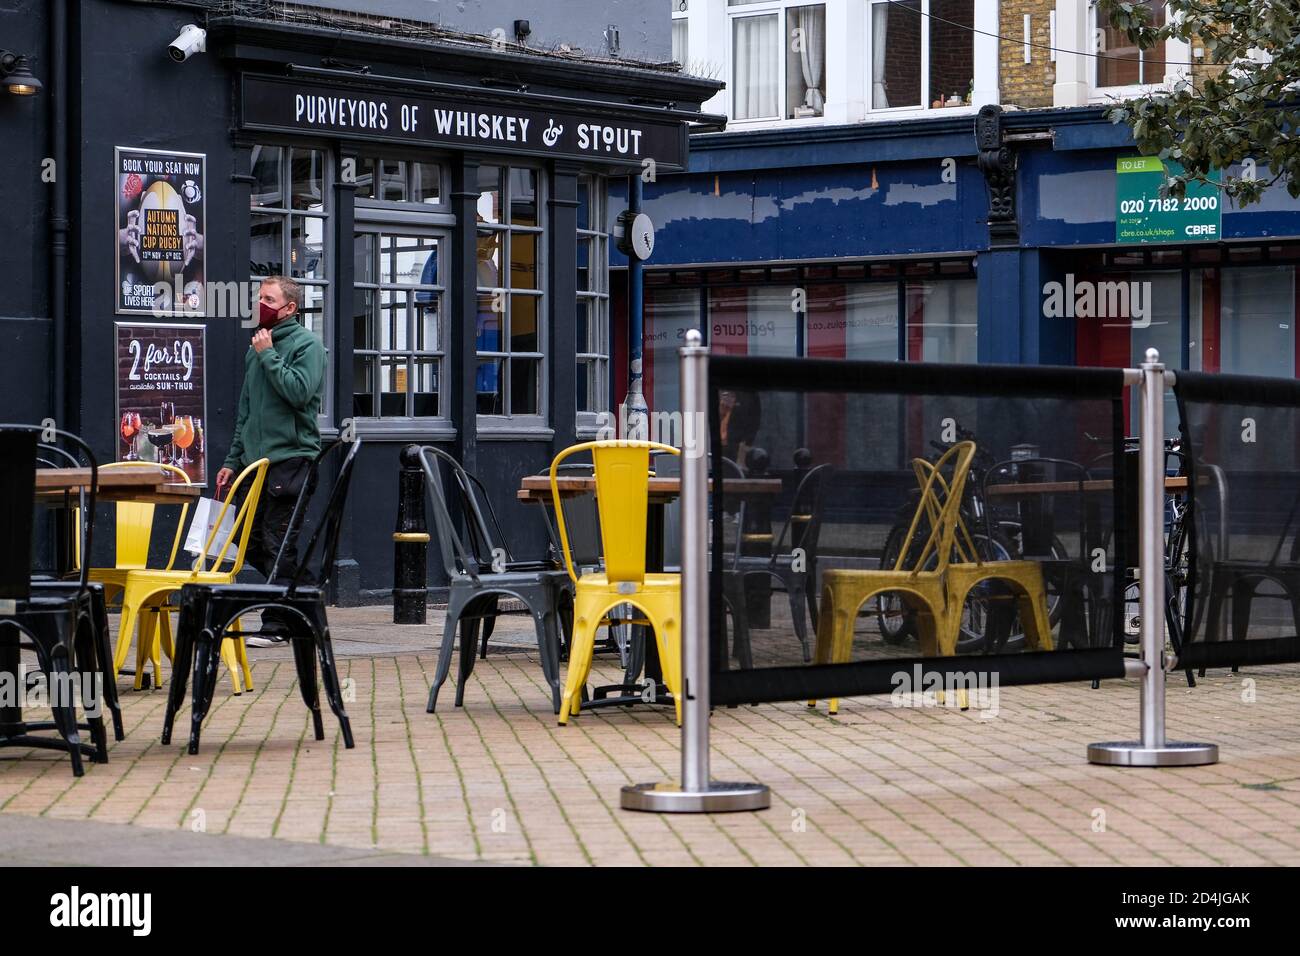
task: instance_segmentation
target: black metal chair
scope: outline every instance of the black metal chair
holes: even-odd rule
[[[171,742],[174,718],[185,698],[188,671],[192,662],[194,686],[188,753],[198,753],[202,723],[209,710],[217,682],[221,642],[241,616],[265,608],[280,609],[293,651],[302,699],[312,714],[315,739],[324,739],[316,671],[317,656],[327,701],[338,720],[346,749],[354,748],[353,734],[344,707],[326,612],[329,582],[337,547],[338,536],[354,464],[362,442],[338,440],[323,449],[312,464],[290,517],[289,529],[301,529],[322,463],[341,449],[346,449],[335,481],[318,524],[306,546],[296,572],[287,584],[277,582],[284,542],[269,574],[270,583],[259,585],[232,584],[226,585],[185,584],[180,591],[180,608],[172,679],[161,738],[163,745]],[[315,572],[309,571],[318,556]]]
[[[0,745],[69,751],[74,776],[83,776],[83,755],[98,763],[107,762],[107,736],[102,715],[85,686],[85,678],[111,674],[111,661],[96,618],[96,609],[88,579],[88,561],[83,560],[77,581],[50,581],[48,586],[33,586],[32,563],[36,467],[53,463],[38,449],[39,439],[47,430],[40,426],[0,424],[0,460],[6,465],[0,472],[0,538],[6,545],[0,556],[0,672],[10,672],[18,689],[19,651],[33,649],[48,689],[53,721],[25,722],[20,706],[0,706]],[[90,485],[76,494],[79,554],[88,556],[93,543],[94,510],[98,476],[97,460],[79,436],[53,429],[56,439],[77,447],[91,473]],[[86,723],[78,724],[73,689],[79,690],[83,706],[88,708]],[[81,743],[79,729],[89,731],[93,744]],[[60,737],[37,736],[33,731],[56,730]]]
[[[482,487],[452,456],[434,446],[421,446],[420,459],[430,496],[441,557],[449,582],[448,606],[435,679],[430,689],[426,712],[435,713],[439,692],[448,675],[457,630],[461,638],[455,706],[462,707],[466,682],[473,671],[480,625],[496,617],[500,597],[513,597],[524,604],[533,618],[544,675],[551,689],[553,711],[559,714],[561,695],[559,676],[561,605],[572,586],[567,572],[548,561],[516,561],[508,550],[497,524],[495,537],[478,497]],[[458,533],[447,504],[441,462],[446,467],[459,497],[466,535]]]
[[[1092,476],[1081,462],[1060,458],[1038,456],[997,461],[984,472],[979,493],[983,504],[982,557],[987,560],[1033,560],[1041,566],[1048,597],[1049,622],[1060,626],[1056,649],[1105,646],[1112,605],[1111,571],[1093,571],[1093,549],[1110,536],[1108,527],[1102,529],[1086,495],[1085,484]],[[995,606],[991,600],[985,653],[1005,651],[1012,640],[1014,610],[1005,600]],[[1071,491],[1013,497],[1014,509],[998,508],[994,487],[1006,484],[1029,486],[1044,484],[1067,484]],[[1072,554],[1057,532],[1069,530],[1077,545],[1077,553]],[[1062,508],[1070,528],[1058,528]],[[1004,597],[999,588],[990,588],[987,597]],[[1023,639],[1018,634],[1015,650]]]
[[[598,507],[593,493],[564,498],[563,502],[543,504],[542,511],[550,542],[548,555],[557,567],[561,565],[562,546],[556,525],[551,516],[552,507],[563,507],[570,550],[575,566],[581,571],[599,569],[603,563]],[[619,654],[627,683],[633,683],[644,664],[644,636],[628,623],[636,618],[626,604],[611,611],[601,624],[607,628],[605,638],[595,643],[594,654]],[[590,478],[594,476],[594,466],[589,462],[563,462],[558,469],[560,475]],[[571,624],[562,612],[566,625],[561,637],[571,632]],[[567,642],[561,647],[561,660],[567,660]],[[549,467],[538,473],[539,477],[549,477]],[[566,605],[564,611],[572,609]]]
[[[807,621],[817,626],[816,588],[818,543],[822,518],[825,485],[832,472],[832,465],[822,464],[808,470],[797,484],[786,519],[776,537],[757,533],[755,539],[765,550],[759,554],[745,553],[743,547],[749,534],[743,512],[739,520],[740,528],[736,549],[723,576],[724,601],[731,612],[735,634],[732,651],[744,668],[752,667],[749,633],[747,580],[755,577],[775,579],[786,593],[796,636],[800,643],[804,663],[812,661]],[[724,458],[724,466],[739,472],[738,466]]]
[[[1232,553],[1233,536],[1229,519],[1229,484],[1223,469],[1215,464],[1197,463],[1196,468],[1204,473],[1203,488],[1197,489],[1197,509],[1193,518],[1197,544],[1196,562],[1198,567],[1190,632],[1208,644],[1224,640],[1243,641],[1248,638],[1253,604],[1258,599],[1282,600],[1288,604],[1294,626],[1300,630],[1300,534],[1300,493],[1294,497],[1287,517],[1277,530],[1277,537],[1267,556],[1257,546],[1246,556]],[[1261,593],[1261,589],[1270,584],[1276,593]]]
[[[104,585],[98,582],[86,582],[91,595],[97,656],[102,663],[103,703],[109,709],[115,740],[124,740],[124,725],[113,667],[112,636],[109,625],[107,596]],[[32,589],[52,593],[75,593],[81,585],[75,577],[79,569],[73,573],[75,579],[69,579],[65,569],[51,568],[32,574]],[[37,466],[46,468],[81,467],[81,461],[70,452],[51,443],[37,442]]]

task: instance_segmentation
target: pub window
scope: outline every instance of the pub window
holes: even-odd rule
[[[292,277],[303,287],[300,322],[323,340],[332,365],[332,325],[328,292],[330,272],[328,242],[328,154],[322,150],[272,145],[253,145],[250,229],[250,278],[256,284],[265,276],[280,274]],[[327,418],[332,405],[330,363],[327,366],[325,392],[320,413]]]
[[[353,398],[354,415],[366,418],[446,418],[444,301],[445,285],[441,269],[448,247],[448,234],[416,226],[365,224],[355,235]]]
[[[604,207],[606,203],[605,181],[601,178],[583,176],[578,183],[577,238],[577,296],[576,311],[577,409],[580,421],[595,426],[594,416],[607,410],[609,405],[609,324],[608,237],[601,227],[605,220]]]
[[[477,414],[513,420],[517,424],[541,424],[543,417],[545,334],[541,253],[544,243],[539,171],[530,168],[483,165],[477,169],[477,306],[476,337],[477,366],[475,379]]]
[[[447,203],[443,188],[443,166],[437,162],[364,156],[356,158],[356,200],[363,204],[375,202],[393,202],[429,205],[442,205]]]

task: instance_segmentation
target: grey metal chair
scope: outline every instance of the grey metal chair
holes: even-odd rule
[[[460,631],[460,651],[455,706],[462,707],[466,682],[473,670],[480,625],[495,618],[500,597],[513,597],[524,604],[533,618],[544,675],[551,689],[553,712],[559,713],[561,697],[559,666],[562,623],[561,607],[572,586],[567,572],[548,561],[518,561],[510,554],[493,515],[495,535],[484,514],[493,514],[480,503],[481,486],[450,454],[432,446],[421,446],[420,460],[428,488],[441,557],[449,580],[448,606],[436,676],[429,694],[427,712],[435,713],[439,692],[448,675],[455,636]],[[447,504],[446,487],[456,492],[466,529],[464,536],[457,531]],[[444,466],[451,483],[444,484]]]
[[[812,661],[807,621],[817,626],[816,586],[817,574],[817,552],[822,516],[825,485],[832,471],[832,465],[822,464],[807,471],[797,485],[785,522],[764,554],[745,554],[741,548],[746,535],[738,534],[736,549],[723,576],[724,598],[732,616],[734,632],[733,652],[744,668],[753,667],[750,647],[746,581],[756,576],[775,580],[786,593],[796,636],[800,643],[804,663]],[[742,514],[740,525],[743,532],[745,524]]]

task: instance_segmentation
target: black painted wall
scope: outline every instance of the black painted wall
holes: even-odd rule
[[[203,17],[193,4],[165,5],[118,0],[70,1],[68,165],[57,174],[69,177],[71,223],[68,354],[56,358],[66,364],[72,422],[60,422],[84,435],[104,462],[115,456],[113,329],[114,317],[114,146],[172,149],[207,154],[205,254],[209,281],[246,281],[249,246],[249,138],[236,129],[235,101],[238,64],[220,42],[182,64],[171,63],[165,48],[184,24]],[[547,167],[548,237],[549,402],[553,439],[495,440],[477,435],[473,416],[474,342],[474,194],[462,184],[472,181],[477,156],[455,153],[443,156],[449,165],[454,205],[460,217],[453,264],[463,282],[450,288],[449,308],[461,324],[450,333],[450,372],[462,391],[451,402],[458,434],[449,447],[485,482],[517,557],[540,556],[548,542],[539,510],[514,500],[520,476],[543,471],[556,451],[575,440],[575,202],[578,165]],[[0,198],[9,237],[0,250],[0,381],[7,420],[37,421],[49,414],[51,355],[48,250],[49,187],[40,182],[41,162],[48,154],[48,99],[0,96]],[[359,458],[340,550],[339,603],[384,600],[391,585],[400,449],[419,435],[378,441],[361,431],[366,443]],[[207,438],[214,469],[228,447],[250,333],[234,318],[207,318]],[[340,183],[334,194],[335,428],[350,414],[352,273],[350,188]],[[32,54],[38,77],[48,62],[47,0],[0,0],[0,47]],[[392,62],[382,60],[383,43],[365,45],[366,57],[379,71],[459,81],[482,75],[483,65],[394,50]],[[574,84],[584,66],[539,64],[532,88],[582,96],[585,89],[600,88],[600,99],[630,98],[639,94],[634,81],[609,73],[590,76],[591,88]],[[252,56],[268,63],[320,63],[321,50],[287,35],[284,50],[259,48]],[[315,141],[337,160],[360,144]],[[96,561],[111,560],[110,525],[100,535]],[[517,16],[528,17],[528,8],[553,16],[551,4],[521,4]],[[431,547],[430,584],[446,579]],[[596,3],[584,23],[606,22]],[[694,89],[674,93],[685,104]],[[713,93],[701,86],[695,103]]]
[[[44,97],[16,97],[0,91],[0,205],[6,239],[0,243],[0,394],[4,406],[0,421],[37,422],[50,413],[51,375],[48,250],[49,246],[49,203],[52,186],[41,181],[43,159],[49,155],[47,104]],[[47,28],[44,16],[45,0],[0,0],[0,48],[31,56],[33,72],[39,75],[48,62]]]

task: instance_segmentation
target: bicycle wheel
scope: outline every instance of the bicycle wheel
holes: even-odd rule
[[[886,592],[877,597],[877,622],[882,639],[888,644],[897,645],[916,638],[918,634],[914,611],[908,609],[897,592]],[[896,525],[889,534],[882,552],[881,567],[886,569],[894,567],[908,528]]]
[[[999,585],[995,580],[980,583],[971,590],[962,609],[962,621],[957,644],[957,654],[971,654],[984,649],[986,645],[989,608],[990,601]],[[985,533],[974,533],[971,538],[984,561],[1004,561],[1012,559],[1013,550],[1009,541],[1000,534],[996,534],[991,538]],[[1024,648],[1025,636],[1016,612],[1011,625],[1011,632],[999,649],[1003,652],[1014,652]]]

